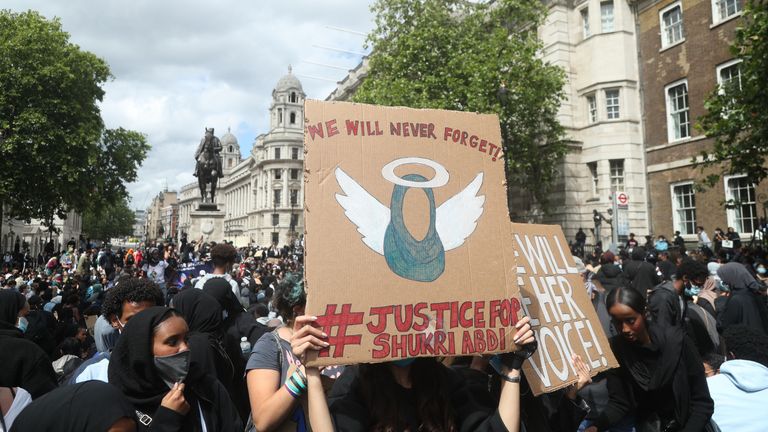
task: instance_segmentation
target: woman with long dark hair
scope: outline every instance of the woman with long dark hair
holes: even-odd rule
[[[520,371],[522,364],[535,350],[535,339],[526,316],[515,325],[514,342],[523,349],[502,356],[498,372],[502,380],[500,399],[496,411],[475,400],[475,395],[458,373],[432,358],[409,358],[385,363],[358,365],[358,375],[353,378],[347,393],[331,403],[330,410],[326,401],[318,367],[307,367],[305,385],[308,389],[309,417],[314,430],[369,431],[398,431],[402,430],[440,432],[461,431],[520,431]],[[318,350],[327,346],[325,334],[315,326],[315,317],[302,316],[297,319],[292,344],[294,354],[301,357],[310,349]]]
[[[187,341],[188,327],[181,315],[173,309],[162,307],[151,307],[134,315],[124,329],[111,356],[109,366],[109,383],[121,390],[136,411],[139,421],[138,430],[199,431],[230,431],[243,429],[240,418],[227,392],[214,376],[190,363],[190,353]]]
[[[648,315],[644,296],[630,288],[619,287],[609,292],[606,298],[606,306],[619,335],[610,338],[611,347],[621,367],[608,372],[608,387],[610,398],[608,404],[595,423],[587,432],[605,430],[628,416],[634,416],[637,431],[700,432],[708,429],[714,405],[709,393],[701,359],[692,341],[686,336],[681,326],[660,326],[647,319]]]

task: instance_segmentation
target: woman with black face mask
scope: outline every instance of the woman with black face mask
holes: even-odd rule
[[[124,329],[112,354],[109,366],[109,382],[119,388],[134,407],[139,421],[138,430],[167,431],[223,431],[242,430],[242,423],[227,392],[217,379],[190,362],[190,353],[187,341],[188,326],[179,313],[172,309],[163,307],[152,307],[135,315]]]

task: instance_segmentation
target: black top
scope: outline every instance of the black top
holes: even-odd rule
[[[14,422],[10,432],[64,432],[107,431],[118,420],[125,417],[135,419],[135,410],[115,386],[99,381],[87,381],[79,384],[75,384],[59,388],[34,401],[21,412]]]
[[[199,410],[202,410],[208,431],[242,430],[242,422],[226,391],[216,378],[197,367],[195,362],[190,362],[190,369],[185,382],[184,396],[190,407],[189,413],[185,416],[160,405],[163,398],[170,390],[161,378],[154,364],[154,357],[152,349],[154,329],[173,310],[165,307],[152,307],[135,315],[126,326],[111,356],[108,370],[109,382],[122,391],[134,408],[152,418],[150,426],[152,431],[201,431]],[[147,430],[147,425],[139,423],[138,431]]]
[[[645,261],[630,260],[624,263],[623,268],[624,275],[629,282],[629,286],[639,292],[642,296],[647,298],[647,291],[652,289],[661,282],[659,276],[657,275],[655,267],[651,264]]]
[[[497,409],[488,406],[477,399],[476,392],[458,373],[436,361],[433,367],[440,368],[439,376],[444,380],[449,392],[452,411],[456,420],[456,432],[473,431],[503,432],[507,431]],[[372,430],[373,420],[363,398],[360,386],[358,367],[347,367],[334,386],[329,399],[330,409],[336,430],[348,432]],[[408,424],[411,431],[418,431],[421,423],[418,417],[416,400],[412,391],[395,385],[397,394],[392,396],[397,402],[401,424]]]
[[[676,421],[681,427],[675,430],[683,432],[701,432],[710,419],[714,409],[714,404],[709,394],[701,359],[696,351],[694,345],[679,326],[664,326],[652,325],[648,328],[651,335],[651,345],[645,346],[628,342],[621,336],[615,336],[609,340],[621,367],[607,372],[610,401],[596,423],[599,430],[604,430],[631,413],[635,415],[636,425],[640,426],[655,414],[660,418],[662,427],[672,421]]]

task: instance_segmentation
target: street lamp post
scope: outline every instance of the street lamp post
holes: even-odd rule
[[[279,215],[277,212],[277,205],[278,203],[276,199],[273,202],[272,224],[273,226],[272,239],[272,243],[276,245],[279,243],[278,238],[278,234],[277,227],[279,223]]]

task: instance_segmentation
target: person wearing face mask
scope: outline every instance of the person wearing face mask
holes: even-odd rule
[[[44,431],[71,432],[94,431],[121,432],[136,432],[135,412],[123,395],[114,386],[98,381],[88,382],[64,387],[54,390],[32,403],[19,414],[14,423],[10,428],[10,432],[39,432]]]
[[[756,274],[756,278],[758,282],[759,282],[764,286],[768,286],[768,266],[765,261],[761,259],[756,262],[755,270]]]
[[[721,266],[716,272],[723,283],[730,289],[731,293],[721,312],[719,311],[718,323],[721,328],[725,329],[732,325],[742,324],[753,328],[768,335],[768,309],[760,292],[761,286],[741,263],[728,263]]]
[[[23,295],[13,290],[0,290],[0,387],[12,388],[24,388],[34,400],[57,387],[56,375],[46,354],[38,345],[24,338],[24,333],[28,324],[25,316],[30,309]]]
[[[139,421],[138,431],[228,431],[243,430],[240,418],[226,390],[217,379],[190,362],[191,354],[188,344],[188,327],[182,316],[175,310],[158,305],[137,313],[124,329],[112,354],[109,366],[109,382],[122,392],[135,409]]]

